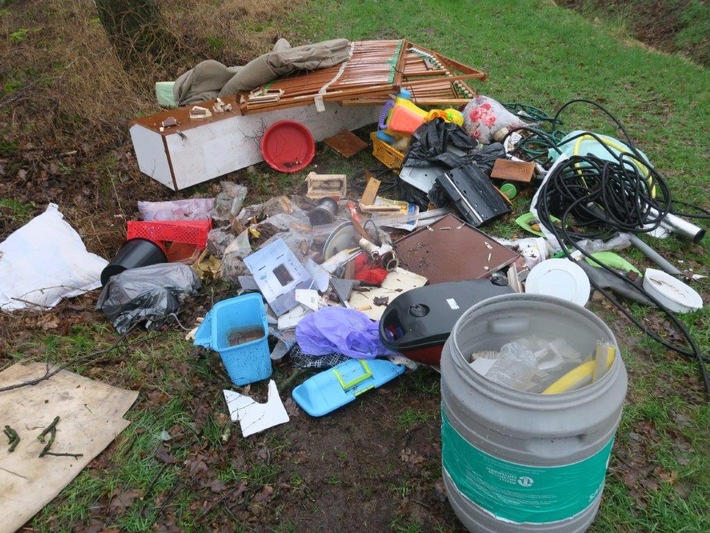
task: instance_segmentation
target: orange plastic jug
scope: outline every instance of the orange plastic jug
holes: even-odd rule
[[[387,122],[387,129],[396,134],[411,135],[427,118],[428,112],[423,110],[414,104],[409,98],[409,92],[403,89],[395,98],[395,103],[390,112]]]

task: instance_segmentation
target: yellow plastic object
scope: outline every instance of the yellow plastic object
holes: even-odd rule
[[[590,360],[578,366],[557,380],[544,390],[541,394],[558,394],[580,388],[592,382],[595,371],[596,364],[596,360]],[[615,357],[615,350],[613,346],[609,346],[607,350],[606,371],[611,367]]]
[[[447,122],[451,122],[459,126],[462,126],[464,122],[464,118],[463,114],[459,111],[455,109],[451,108],[445,109],[434,109],[430,111],[427,115],[426,121],[432,120],[436,118],[441,118]]]
[[[388,168],[397,170],[401,168],[404,158],[404,154],[385,142],[376,137],[376,133],[372,132],[370,136],[373,144],[373,155]]]
[[[420,108],[408,99],[398,96],[395,99],[395,104],[390,112],[387,122],[387,129],[395,134],[402,135],[411,135],[421,124],[427,120],[428,112]]]
[[[599,135],[605,145],[615,150],[620,154],[628,154],[627,161],[631,162],[646,179],[651,187],[651,194],[654,198],[656,194],[656,187],[654,183],[654,178],[651,174],[649,168],[644,164],[642,160],[636,157],[625,144],[618,140],[605,135]],[[578,156],[582,156],[587,155],[582,147],[582,142],[587,141],[598,142],[596,137],[591,135],[581,135],[575,141],[573,148],[573,155]],[[578,164],[576,166],[578,173],[583,174],[583,169],[582,165]]]
[[[352,388],[363,381],[372,377],[372,372],[370,368],[365,360],[359,360],[360,363],[364,372],[350,380],[351,381],[346,382],[343,376],[337,367],[333,369],[333,372],[344,391]],[[373,387],[369,387],[366,389],[358,392],[357,394],[364,392]]]

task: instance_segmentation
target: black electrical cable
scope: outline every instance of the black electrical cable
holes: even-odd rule
[[[399,176],[387,167],[376,167],[378,168],[364,169],[357,172],[353,177],[351,181],[351,188],[359,192],[364,191],[368,181],[365,178],[366,172],[370,172],[374,177],[381,180],[379,191],[383,192],[393,189],[398,184]],[[393,177],[385,180],[380,178],[389,173],[391,173]]]
[[[596,238],[610,235],[618,231],[645,233],[656,229],[670,210],[670,193],[664,180],[654,170],[646,177],[641,175],[636,167],[627,163],[628,157],[624,154],[616,156],[617,162],[591,156],[573,156],[556,165],[554,179],[547,179],[547,185],[541,193],[547,197],[547,201],[541,208],[543,217],[551,221],[551,214],[559,218],[561,210],[574,203],[573,213],[575,227],[597,227],[597,231],[569,232],[571,238]]]
[[[617,153],[606,147],[611,157],[603,160],[595,156],[573,156],[553,166],[538,192],[537,212],[540,223],[555,236],[565,256],[572,259],[569,245],[623,281],[628,282],[626,277],[597,261],[577,244],[579,239],[607,237],[620,231],[639,233],[652,231],[671,210],[671,196],[665,181],[635,148],[623,125],[599,104],[588,100],[578,99],[565,103],[555,115],[557,121],[561,112],[571,104],[577,102],[589,103],[600,109],[610,117],[624,134],[630,151]],[[698,361],[706,390],[710,395],[710,380],[706,366],[707,356],[703,355],[693,337],[676,315],[653,296],[634,283],[628,285],[643,294],[662,310],[687,341],[691,349],[667,341],[639,321],[632,313],[605,290],[592,281],[592,285],[611,302],[644,333],[664,346],[686,356],[692,356]],[[592,135],[602,146],[606,146],[602,139],[589,131],[564,141],[569,142],[583,135]],[[553,215],[560,219],[559,224],[553,223]],[[642,175],[639,168],[645,168],[648,175]]]
[[[624,306],[608,292],[590,279],[590,283],[617,308],[638,328],[655,341],[664,346],[685,356],[695,357],[698,362],[706,392],[710,395],[710,378],[706,366],[708,358],[702,354],[698,345],[683,323],[678,319],[676,315],[651,294],[634,283],[629,283],[627,278],[594,258],[577,244],[566,230],[570,221],[571,212],[575,206],[573,202],[562,214],[559,225],[552,224],[550,220],[544,220],[541,216],[540,221],[551,231],[559,243],[565,256],[570,259],[574,259],[566,244],[570,244],[581,254],[626,283],[635,290],[644,295],[663,311],[688,342],[690,349],[668,342],[652,330],[648,328],[631,313],[628,308]],[[542,196],[543,206],[548,198],[547,196]],[[545,206],[545,211],[549,212],[549,206]]]
[[[674,199],[673,202],[674,206],[676,204],[685,206],[700,212],[701,213],[693,213],[683,212],[673,209],[672,212],[674,215],[688,218],[705,219],[710,219],[710,210],[704,208],[700,206]]]
[[[511,149],[511,154],[525,160],[537,162],[547,168],[552,162],[549,155],[551,149],[561,153],[559,147],[584,135],[597,136],[590,132],[583,132],[562,142],[566,134],[558,128],[563,124],[560,116],[565,109],[574,103],[587,103],[597,108],[606,114],[617,126],[623,133],[631,151],[632,157],[636,159],[638,163],[653,170],[634,146],[626,130],[619,120],[610,113],[600,104],[591,100],[583,99],[575,99],[567,102],[558,109],[552,117],[543,111],[535,107],[515,102],[503,104],[506,108],[524,118],[525,114],[537,122],[549,126],[550,132],[530,126],[514,129],[507,134],[503,142],[512,134],[516,132],[522,133],[524,137]],[[700,219],[710,219],[710,211],[699,206],[674,199],[673,204],[682,205],[696,211],[696,213],[683,212],[669,206],[669,212],[677,216]],[[609,148],[602,144],[609,152],[614,154]]]

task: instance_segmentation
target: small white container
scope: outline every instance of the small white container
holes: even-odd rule
[[[663,271],[651,268],[647,268],[643,278],[643,288],[667,308],[673,312],[684,313],[703,308],[703,302],[701,296],[693,289],[683,282]]]

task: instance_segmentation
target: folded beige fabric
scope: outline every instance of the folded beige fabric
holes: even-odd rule
[[[176,80],[173,90],[176,102],[181,106],[252,90],[277,78],[299,70],[314,70],[330,67],[341,63],[349,58],[350,42],[346,39],[335,39],[292,48],[285,39],[279,39],[271,52],[261,55],[244,66],[227,67],[218,61],[208,60],[202,62],[192,69],[183,74]]]

